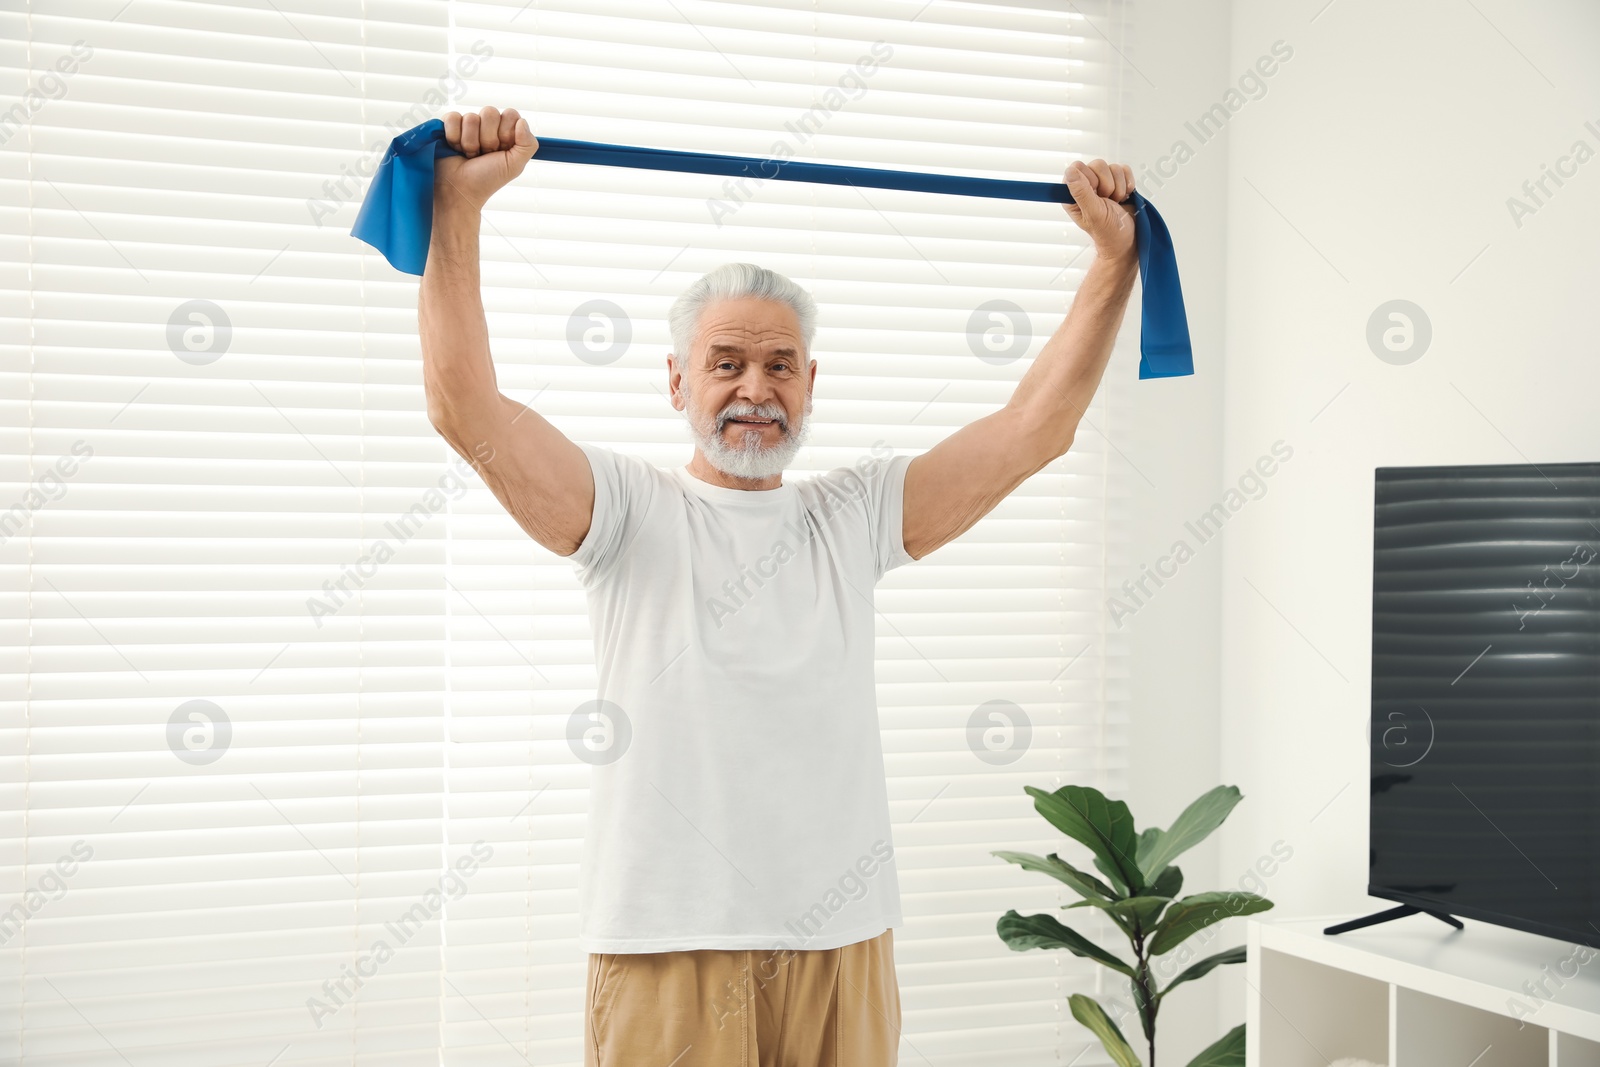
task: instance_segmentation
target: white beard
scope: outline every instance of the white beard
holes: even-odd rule
[[[798,432],[791,433],[787,417],[782,408],[775,404],[754,405],[740,400],[731,401],[712,421],[703,417],[685,381],[682,387],[686,403],[683,413],[698,447],[712,467],[729,477],[754,480],[767,478],[782,473],[791,462],[809,435],[812,399],[807,393]],[[742,434],[743,447],[735,448],[726,444],[721,431],[730,415],[777,419],[782,437],[778,444],[764,448],[761,442],[763,431],[752,429]]]

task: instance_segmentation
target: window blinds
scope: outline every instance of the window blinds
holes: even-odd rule
[[[471,4],[460,0],[38,0],[0,12],[0,379],[5,407],[0,542],[8,639],[0,725],[0,1061],[42,1065],[580,1064],[584,961],[576,946],[576,879],[589,769],[567,742],[573,713],[595,694],[589,622],[569,564],[530,541],[427,424],[421,390],[414,287],[347,231],[388,137],[442,111],[516,105],[540,134],[660,147],[1057,181],[1067,161],[1111,151],[1113,13],[1094,5],[958,0],[537,0]],[[533,405],[571,436],[677,466],[691,454],[687,429],[665,399],[666,307],[693,278],[726,260],[751,260],[792,275],[820,301],[816,426],[794,474],[852,463],[880,442],[913,455],[1001,404],[1064,313],[1089,253],[1058,206],[537,163],[491,203],[484,222],[484,295],[501,390]],[[887,577],[877,591],[879,697],[906,925],[897,935],[906,1064],[1100,1062],[1097,1043],[1066,1015],[1065,995],[1099,988],[1093,966],[1064,954],[1012,954],[993,933],[998,914],[1067,902],[989,850],[1061,848],[1021,790],[1071,781],[1120,790],[1125,762],[1119,656],[1100,609],[1108,531],[1107,445],[1086,427],[1074,447],[955,543]]]

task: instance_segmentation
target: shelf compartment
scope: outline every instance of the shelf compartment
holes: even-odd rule
[[[1378,1063],[1387,1063],[1389,1024],[1389,988],[1387,983],[1269,949],[1260,950],[1261,999],[1260,1019],[1261,1062],[1276,1067],[1322,1067],[1342,1057],[1359,1057]]]
[[[1461,1067],[1466,1063],[1478,1067],[1526,1067],[1548,1063],[1549,1031],[1543,1027],[1520,1022],[1516,1019],[1399,986],[1395,992],[1395,1067]]]
[[[1592,1041],[1564,1033],[1550,1031],[1550,1067],[1600,1067],[1600,1042]]]

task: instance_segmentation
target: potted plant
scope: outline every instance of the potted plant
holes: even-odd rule
[[[1191,803],[1166,831],[1152,826],[1139,832],[1125,802],[1111,800],[1093,788],[1069,785],[1051,792],[1027,785],[1037,811],[1062,833],[1088,847],[1104,880],[1076,868],[1053,853],[1044,857],[1014,851],[995,851],[991,854],[1062,882],[1082,898],[1062,908],[1098,908],[1130,939],[1132,960],[1127,960],[1099,946],[1049,914],[1023,916],[1010,909],[997,922],[997,934],[1014,950],[1063,949],[1106,966],[1129,980],[1150,1057],[1144,1066],[1114,1021],[1096,1000],[1080,993],[1068,997],[1072,1016],[1097,1036],[1117,1067],[1156,1067],[1156,1019],[1163,1000],[1177,986],[1204,976],[1219,965],[1244,962],[1247,948],[1240,946],[1196,960],[1159,989],[1151,959],[1171,951],[1197,932],[1226,918],[1265,911],[1274,905],[1264,897],[1243,891],[1204,892],[1179,898],[1184,876],[1171,861],[1215,831],[1242,797],[1235,786],[1218,786]],[[1193,1059],[1188,1067],[1243,1067],[1246,1029],[1242,1023]]]

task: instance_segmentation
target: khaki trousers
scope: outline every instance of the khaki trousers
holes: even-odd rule
[[[829,950],[692,950],[656,953],[590,954],[585,1007],[585,1067],[896,1067],[902,1014],[893,956],[892,928],[871,939]]]

